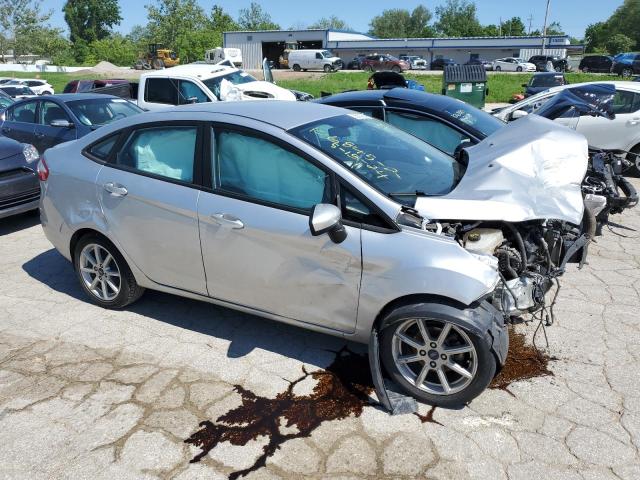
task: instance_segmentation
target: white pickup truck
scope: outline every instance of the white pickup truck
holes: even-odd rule
[[[139,83],[128,83],[94,90],[91,92],[116,95],[136,103],[145,110],[161,110],[171,106],[187,104],[221,101],[256,100],[281,100],[294,101],[299,99],[301,94],[278,86],[273,83],[270,70],[264,71],[268,81],[260,81],[243,70],[224,64],[200,64],[179,65],[170,69],[151,71],[141,74]]]

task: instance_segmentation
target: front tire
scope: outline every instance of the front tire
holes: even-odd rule
[[[472,332],[435,315],[420,305],[411,305],[398,308],[386,317],[392,319],[381,335],[381,356],[384,367],[391,379],[410,395],[427,404],[442,407],[455,407],[467,404],[485,390],[496,374],[497,362],[485,340]]]
[[[499,72],[501,71],[501,67],[500,66],[496,66],[495,69],[495,71]]]
[[[516,70],[518,72],[522,72],[523,70],[523,68],[521,67],[517,67]]]
[[[112,243],[99,235],[91,234],[82,237],[76,245],[74,252],[74,268],[82,289],[92,302],[104,308],[115,309],[122,308],[136,301],[144,293],[144,289],[138,285],[124,258]]]
[[[333,70],[332,69],[330,65],[325,65],[324,64],[323,69],[325,73],[329,73]]]
[[[300,72],[301,70],[301,69],[300,65],[296,64],[295,63],[292,67],[292,69],[296,72]]]
[[[391,70],[395,73],[401,73],[401,69],[400,67],[396,65],[397,66],[393,66]]]
[[[633,71],[630,69],[626,68],[622,70],[622,77],[627,78],[631,77],[633,75]]]

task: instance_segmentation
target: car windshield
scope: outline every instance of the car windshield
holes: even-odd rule
[[[407,205],[413,205],[417,196],[430,196],[445,195],[455,188],[465,171],[465,167],[448,155],[413,136],[390,125],[360,113],[352,113],[323,119],[294,129],[290,133],[318,149],[358,175],[380,191]]]
[[[555,86],[564,85],[564,77],[561,75],[537,75],[532,77],[530,81],[529,86],[534,87],[551,87]]]
[[[328,58],[329,58],[333,57],[333,55],[330,51],[326,50],[321,51],[323,57]]]
[[[237,70],[227,74],[202,81],[214,94],[220,100],[220,89],[221,83],[223,79],[230,82],[235,85],[238,85],[252,82],[257,81],[254,77],[247,73],[241,70]]]
[[[78,100],[67,102],[67,105],[82,124],[89,126],[101,126],[117,120],[138,114],[144,111],[129,101],[122,99],[105,98],[103,99],[94,99]]]
[[[515,58],[515,60],[519,63],[525,63],[525,60],[521,58]]]
[[[442,113],[450,119],[454,121],[461,122],[471,127],[485,136],[489,136],[496,131],[505,126],[505,123],[488,113],[470,106],[463,102],[456,102],[452,105],[442,109]]]
[[[2,88],[4,92],[12,96],[19,95],[29,95],[33,93],[28,88],[28,87],[17,86],[13,87],[4,87]]]

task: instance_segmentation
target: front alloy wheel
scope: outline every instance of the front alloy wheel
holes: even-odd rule
[[[425,316],[423,317],[406,317],[385,328],[382,333],[381,344],[383,364],[390,377],[409,394],[428,404],[445,407],[455,407],[468,403],[486,388],[495,375],[497,364],[486,340],[450,321]]]

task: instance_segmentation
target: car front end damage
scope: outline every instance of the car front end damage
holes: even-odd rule
[[[587,170],[588,148],[584,137],[567,128],[560,127],[540,118],[528,117],[493,134],[477,145],[461,151],[461,160],[467,164],[467,170],[456,188],[447,195],[436,197],[417,197],[415,208],[424,219],[424,229],[455,239],[462,247],[473,253],[487,256],[495,265],[501,280],[491,298],[492,305],[512,320],[524,314],[537,314],[547,309],[547,294],[563,273],[568,263],[582,263],[586,258],[588,244],[595,232],[595,221],[592,212],[584,207],[581,184]],[[552,320],[552,309],[548,314]]]

